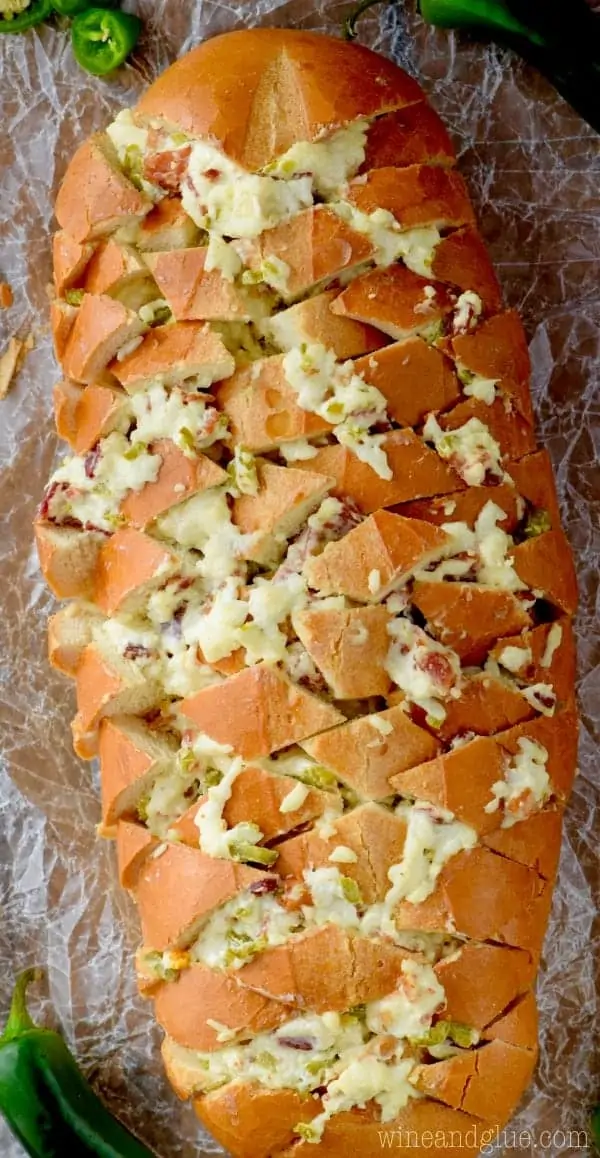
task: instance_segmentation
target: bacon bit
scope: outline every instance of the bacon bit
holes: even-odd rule
[[[296,1050],[309,1052],[314,1050],[316,1044],[312,1040],[305,1038],[293,1038],[281,1036],[282,1037],[277,1037],[278,1044]]]
[[[95,476],[98,465],[101,458],[101,449],[98,443],[87,455],[84,460],[84,469],[86,477],[92,480]]]
[[[186,171],[188,159],[191,153],[191,146],[187,145],[179,149],[152,153],[145,158],[143,168],[143,175],[145,179],[163,189],[176,192],[180,189],[182,179]]]
[[[248,891],[254,895],[263,895],[275,892],[279,886],[276,878],[264,878],[264,879],[254,882],[249,886]]]
[[[203,176],[209,180],[216,180],[221,176],[221,172],[215,168],[210,168],[203,172]]]
[[[9,308],[12,306],[14,299],[12,288],[7,282],[0,282],[0,308],[3,309]]]
[[[46,520],[50,519],[50,506],[57,492],[65,489],[65,483],[53,482],[48,488],[38,509],[38,518]]]
[[[453,686],[455,679],[454,671],[447,657],[438,652],[426,652],[422,654],[417,653],[415,661],[417,667],[428,675],[438,687],[445,689],[449,689]]]
[[[130,643],[126,645],[123,654],[124,658],[130,659],[145,658],[149,658],[151,654],[150,650],[142,645]]]

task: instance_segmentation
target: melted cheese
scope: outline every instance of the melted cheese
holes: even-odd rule
[[[441,528],[451,537],[450,547],[446,549],[450,556],[432,569],[420,570],[416,573],[417,578],[422,578],[428,581],[442,581],[448,578],[474,578],[477,584],[515,591],[524,590],[525,586],[515,570],[512,561],[513,539],[496,524],[506,519],[505,511],[489,500],[482,509],[472,530],[464,522],[444,523]]]
[[[385,662],[385,668],[393,681],[411,701],[423,707],[432,720],[444,721],[445,713],[441,700],[457,694],[456,687],[461,671],[460,660],[455,652],[430,638],[423,630],[404,617],[400,616],[389,623],[388,630],[392,640]]]
[[[530,647],[519,647],[514,645],[503,648],[498,657],[498,663],[512,673],[516,674],[532,662],[532,653]]]
[[[435,227],[426,227],[403,230],[401,225],[390,211],[379,208],[369,214],[359,210],[347,202],[342,201],[331,205],[332,209],[356,231],[366,236],[374,248],[374,260],[376,264],[385,267],[400,259],[410,270],[424,277],[430,277],[436,248],[442,237]]]
[[[283,444],[279,449],[279,453],[285,460],[288,463],[307,460],[316,456],[318,452],[317,448],[308,443],[307,439],[301,439]]]
[[[207,405],[202,399],[188,395],[177,389],[168,391],[161,385],[155,382],[142,392],[131,397],[129,404],[137,425],[129,438],[134,446],[140,443],[147,445],[162,438],[169,438],[190,457],[194,458],[197,451],[206,449],[217,441],[227,436],[227,422],[226,417]]]
[[[198,226],[215,234],[231,238],[252,238],[288,219],[313,203],[312,180],[310,176],[303,175],[284,180],[248,172],[207,141],[196,141],[193,145],[181,191],[183,208]]]
[[[284,180],[294,179],[306,174],[311,175],[315,191],[326,199],[333,198],[361,166],[365,157],[366,139],[369,123],[366,119],[358,119],[346,126],[314,142],[297,142],[284,154],[265,169],[266,173]]]
[[[546,766],[548,759],[548,752],[543,746],[523,736],[518,742],[519,752],[508,761],[504,778],[492,786],[493,798],[485,807],[486,812],[491,813],[497,811],[502,804],[504,808],[502,827],[511,827],[542,807],[551,795],[552,787]]]
[[[217,969],[239,969],[259,953],[268,948],[284,944],[302,924],[301,913],[286,911],[272,894],[256,895],[246,891],[219,908],[209,919],[190,951],[190,958]]]
[[[279,807],[279,813],[286,814],[294,812],[301,808],[309,794],[310,790],[306,785],[299,783],[284,797]]]
[[[99,443],[97,449],[86,456],[73,456],[65,459],[51,477],[50,484],[63,484],[50,502],[50,516],[59,523],[74,518],[84,526],[107,531],[114,530],[120,523],[118,512],[122,502],[130,492],[139,491],[148,483],[156,480],[161,462],[160,456],[150,454],[144,443],[138,442],[134,448],[124,435],[114,431]]]
[[[202,851],[211,856],[223,859],[235,859],[235,845],[241,843],[254,846],[258,844],[263,835],[259,827],[251,822],[241,822],[229,829],[223,815],[223,810],[232,793],[234,783],[242,768],[242,760],[234,760],[220,782],[208,789],[207,799],[197,810],[194,821],[199,831],[199,841]]]
[[[348,883],[349,878],[344,877],[336,866],[305,870],[304,880],[311,897],[312,905],[303,907],[303,915],[307,925],[320,925],[332,923],[347,929],[358,929],[361,921],[357,912],[357,901],[350,898],[360,895],[352,889],[353,882]]]
[[[370,427],[387,419],[386,400],[379,390],[367,383],[355,370],[353,362],[338,363],[333,351],[317,342],[290,350],[284,355],[283,366],[286,379],[296,392],[299,404],[303,409],[316,414],[333,425],[336,439],[370,465],[381,478],[391,479],[392,473],[381,445],[384,436],[372,433]]]
[[[367,1007],[367,1026],[371,1032],[379,1034],[390,1034],[397,1038],[409,1038],[418,1037],[428,1028],[435,1013],[444,1004],[445,994],[432,967],[410,959],[403,962],[401,967],[402,979],[396,992],[376,1001],[371,1002]]]
[[[486,426],[478,418],[471,418],[462,426],[450,431],[443,431],[434,415],[430,413],[423,429],[423,438],[434,445],[438,455],[449,462],[469,486],[482,486],[489,472],[499,479],[505,477],[501,463],[502,455],[501,448]]]
[[[555,653],[562,643],[563,633],[563,629],[560,624],[554,623],[549,630],[543,655],[540,661],[541,668],[547,668],[551,666]]]
[[[215,233],[210,233],[204,268],[207,273],[217,269],[227,281],[234,282],[243,269],[243,263],[234,246],[224,241],[222,237]]]
[[[402,802],[395,811],[406,823],[406,833],[402,859],[389,870],[390,887],[383,902],[372,905],[365,913],[361,925],[361,931],[367,935],[380,934],[396,939],[394,909],[403,902],[419,904],[434,892],[437,879],[445,864],[459,852],[474,847],[477,842],[477,833],[468,826],[460,822],[450,813],[437,810],[426,802],[417,801],[413,803]]]

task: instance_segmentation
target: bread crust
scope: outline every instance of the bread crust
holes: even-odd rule
[[[157,478],[115,500],[103,533],[53,521],[50,491],[35,524],[42,570],[55,595],[77,600],[51,618],[49,661],[76,681],[75,751],[85,759],[100,755],[103,836],[116,838],[121,881],[138,903],[144,941],[137,960],[140,991],[155,1001],[169,1080],[235,1158],[379,1158],[386,1130],[404,1158],[431,1149],[424,1139],[443,1131],[445,1155],[473,1156],[512,1113],[536,1063],[537,1017],[533,992],[576,761],[575,652],[571,621],[578,593],[547,452],[536,448],[526,336],[515,312],[505,308],[447,132],[413,80],[368,50],[305,32],[255,28],[210,40],[176,63],[107,133],[97,133],[75,153],[58,196],[51,320],[55,347],[66,376],[53,390],[57,429],[81,461],[62,477],[94,479],[95,448],[115,430],[111,448],[139,442],[159,459]],[[316,1149],[300,1129],[329,1106],[326,1080],[300,1097],[291,1065],[288,1089],[238,1077],[205,1094],[213,1069],[202,1058],[303,1017],[321,1018],[328,1032],[361,1026],[371,1061],[402,1055],[411,1066],[404,1110],[382,1122],[376,1063],[347,1110],[328,1118]],[[416,995],[426,992],[423,1034],[454,1022],[471,1030],[471,1044],[437,1052],[393,1020]],[[351,365],[327,382],[329,360],[306,359],[301,373],[315,373],[314,391],[301,391],[285,377],[286,355],[316,343]],[[197,453],[194,429],[199,396],[221,411],[214,443]],[[144,394],[157,385],[166,410],[151,413],[147,437],[137,433]],[[299,404],[326,398],[342,430]],[[392,260],[393,230],[406,234],[406,259]],[[128,643],[138,630],[151,632],[152,648]],[[223,968],[236,940],[248,951]]]
[[[203,387],[210,386],[212,382],[226,377],[233,372],[234,362],[218,335],[208,330],[205,324],[198,322],[181,322],[176,325],[158,326],[146,335],[142,343],[124,358],[111,364],[110,369],[116,379],[128,393],[134,393],[146,387],[151,381],[158,380],[166,386],[178,385],[193,377]]]
[[[334,708],[289,681],[279,670],[262,662],[228,678],[223,683],[211,686],[182,701],[180,711],[218,743],[228,744],[246,760],[253,760],[289,746],[343,721],[343,716]]]
[[[434,347],[430,346],[420,337],[414,336],[387,346],[378,351],[359,358],[355,364],[357,372],[385,396],[389,415],[402,426],[414,427],[424,421],[430,411],[444,411],[459,401],[461,394],[461,386],[449,359]]]
[[[420,102],[423,97],[418,85],[385,59],[359,46],[351,46],[309,32],[257,28],[214,38],[199,46],[160,77],[137,105],[137,113],[144,118],[160,118],[189,134],[214,141],[228,156],[250,170],[259,170],[298,141],[311,141],[358,118],[369,117]]]
[[[226,472],[204,454],[191,459],[172,441],[165,439],[153,444],[153,452],[161,458],[161,464],[156,480],[148,483],[139,491],[131,491],[121,505],[121,513],[132,526],[139,529],[145,528],[159,516],[191,496],[218,485],[226,480]]]
[[[239,370],[214,391],[218,405],[228,416],[230,432],[235,445],[241,445],[254,453],[269,452],[291,441],[316,438],[330,431],[332,425],[317,415],[302,409],[296,401],[296,394],[286,379],[282,354],[265,359],[260,363]]]
[[[296,468],[320,472],[336,480],[329,493],[339,498],[350,497],[364,514],[370,514],[381,508],[386,508],[417,498],[454,492],[464,485],[459,475],[408,428],[392,431],[381,443],[394,477],[388,481],[378,476],[369,464],[362,462],[343,446],[331,445],[320,449],[306,464],[299,462],[295,464]]]
[[[57,196],[55,212],[59,224],[76,243],[83,244],[97,239],[128,223],[141,221],[151,209],[151,201],[121,173],[114,148],[106,133],[97,133],[79,147],[71,160]]]

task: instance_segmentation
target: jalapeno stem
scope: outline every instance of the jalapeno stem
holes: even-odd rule
[[[29,1013],[26,1000],[28,987],[34,982],[43,979],[43,970],[36,968],[29,968],[19,975],[15,984],[8,1019],[3,1033],[0,1039],[0,1046],[5,1045],[19,1038],[23,1033],[35,1029],[36,1026]]]

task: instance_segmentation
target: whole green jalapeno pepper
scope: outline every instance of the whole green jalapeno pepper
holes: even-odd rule
[[[42,975],[39,970],[29,969],[17,979],[8,1020],[0,1042],[0,1109],[11,1129],[31,1158],[157,1158],[109,1113],[80,1072],[63,1038],[55,1031],[35,1025],[27,1010],[26,999],[28,986]]]

